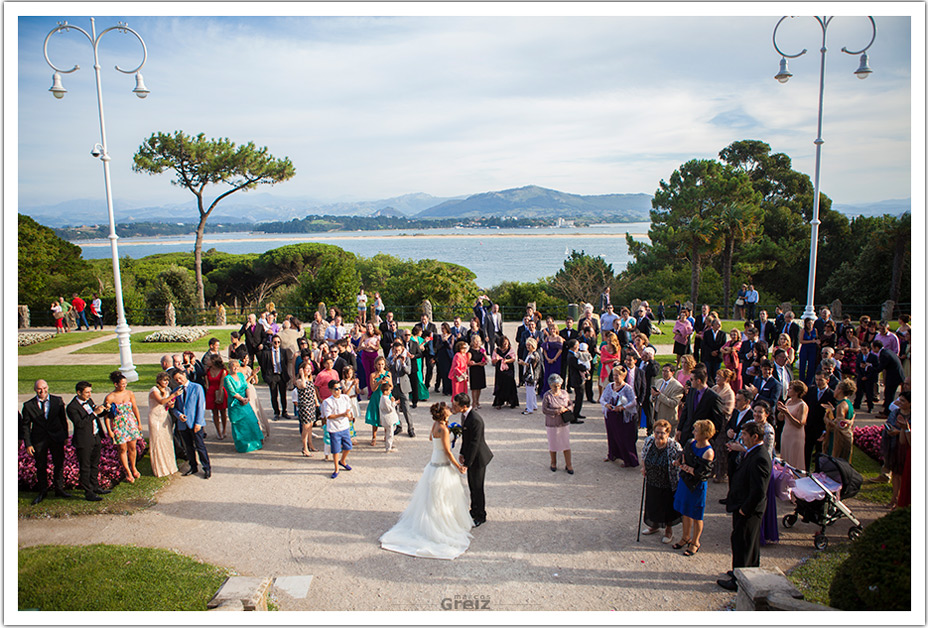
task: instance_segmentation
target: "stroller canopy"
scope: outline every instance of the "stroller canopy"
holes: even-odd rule
[[[858,493],[861,487],[863,479],[859,472],[857,472],[847,460],[823,454],[818,454],[815,458],[815,467],[818,472],[823,473],[836,482],[840,482],[842,486],[841,497],[842,500],[855,497]]]

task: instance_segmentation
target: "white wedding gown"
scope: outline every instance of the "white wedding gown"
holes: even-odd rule
[[[383,549],[418,557],[451,560],[463,554],[468,548],[472,536],[470,532],[473,522],[468,511],[468,494],[463,477],[448,460],[439,439],[433,439],[431,460],[424,470],[407,507],[394,527],[379,538]]]

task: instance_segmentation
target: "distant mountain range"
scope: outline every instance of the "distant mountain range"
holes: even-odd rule
[[[652,196],[645,194],[577,195],[531,185],[518,188],[480,193],[464,197],[437,197],[422,193],[414,193],[392,198],[370,201],[326,203],[307,197],[282,197],[267,193],[240,193],[223,200],[210,217],[210,224],[233,223],[256,223],[300,219],[310,215],[359,216],[388,216],[424,219],[494,217],[590,219],[604,218],[631,222],[648,221]],[[42,224],[54,227],[106,224],[108,219],[103,199],[91,200],[82,199],[46,206],[20,208],[20,212],[30,216]],[[195,224],[198,219],[194,201],[187,203],[140,207],[115,201],[114,208],[118,222],[161,222]],[[834,209],[850,216],[898,215],[911,210],[911,199],[895,199],[871,203],[833,205]]]

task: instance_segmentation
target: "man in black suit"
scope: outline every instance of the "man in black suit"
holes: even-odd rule
[[[737,591],[737,583],[733,574],[734,569],[746,567],[758,567],[760,563],[760,526],[767,500],[767,490],[772,467],[772,463],[763,444],[763,430],[759,424],[749,420],[741,429],[741,438],[746,451],[731,480],[727,497],[726,510],[732,513],[732,532],[731,537],[732,559],[732,570],[728,574],[728,578],[717,580],[717,584],[726,590]]]
[[[708,304],[704,304],[701,309],[701,313],[694,316],[693,331],[694,329],[693,340],[693,354],[697,363],[704,360],[702,353],[702,347],[703,333],[707,328],[706,322],[710,312]]]
[[[683,414],[678,427],[677,438],[680,443],[684,444],[694,437],[694,426],[696,421],[705,419],[711,421],[716,428],[716,432],[720,431],[724,426],[726,419],[722,402],[718,394],[707,386],[707,373],[701,369],[695,369],[691,377],[691,386],[686,398]]]
[[[99,501],[103,499],[98,495],[111,493],[110,490],[101,489],[98,482],[102,435],[106,433],[103,416],[109,407],[95,405],[91,398],[92,387],[89,381],[80,381],[75,385],[76,395],[66,407],[66,414],[73,426],[72,444],[75,448],[79,466],[79,485],[84,491],[86,501]]]
[[[494,305],[488,296],[484,294],[477,298],[473,308],[474,316],[479,320],[481,329],[483,330],[486,336],[486,341],[485,346],[491,348],[495,346],[495,341],[497,332],[496,323],[493,314],[493,307]],[[483,300],[487,301],[487,305],[483,305]]]
[[[382,328],[385,324],[385,329],[381,329],[381,337],[380,344],[384,354],[387,355],[392,349],[393,344],[397,337],[398,331],[398,327],[396,321],[390,320],[392,321],[382,323]]]
[[[642,358],[638,366],[638,371],[635,378],[637,384],[639,377],[642,381],[643,394],[638,403],[643,410],[646,418],[646,433],[650,436],[652,432],[654,422],[652,397],[651,393],[653,380],[661,371],[660,367],[654,359],[655,350],[649,346],[644,349]]]
[[[566,364],[567,384],[574,392],[575,398],[574,405],[572,409],[574,417],[573,423],[582,424],[585,417],[581,414],[585,390],[585,374],[587,370],[586,366],[580,363],[577,355],[578,341],[573,340],[565,343],[562,358],[566,354]]]
[[[244,342],[246,346],[252,365],[258,355],[264,348],[265,338],[265,334],[263,326],[257,323],[257,317],[253,314],[249,314],[247,322],[242,327],[239,331],[240,336],[244,338]]]
[[[780,399],[782,393],[779,382],[773,375],[774,367],[773,363],[765,359],[760,363],[761,372],[761,376],[755,378],[754,385],[757,389],[757,394],[754,401],[766,401],[771,408],[776,408],[776,404]]]
[[[275,420],[290,418],[287,412],[287,385],[289,381],[289,364],[294,358],[288,349],[281,347],[281,338],[272,335],[270,342],[259,355],[259,362],[264,382],[269,386],[272,406]]]
[[[747,370],[752,364],[754,355],[753,351],[756,343],[757,331],[753,325],[745,327],[744,333],[747,339],[742,340],[740,348],[738,352],[739,359],[741,366],[742,381],[747,382],[751,379],[747,376]]]
[[[827,375],[822,371],[818,371],[815,375],[815,386],[809,389],[804,398],[809,409],[805,429],[805,460],[806,470],[811,470],[812,453],[822,451],[822,444],[819,440],[825,430],[825,410],[823,405],[828,404],[835,406],[833,391],[829,388]]]
[[[394,316],[392,311],[386,312],[384,320],[380,322],[379,328],[382,337],[390,331],[390,323],[393,322]]]
[[[762,340],[770,347],[776,346],[777,335],[778,337],[776,326],[774,322],[768,319],[768,315],[766,310],[761,310],[755,326],[757,331],[757,339]]]
[[[750,391],[743,389],[736,392],[735,399],[735,408],[732,413],[726,426],[725,433],[727,440],[725,441],[728,460],[727,469],[729,480],[733,477],[737,464],[737,460],[741,451],[738,449],[733,449],[728,446],[731,443],[737,443],[740,433],[742,427],[753,418]],[[719,501],[724,504],[727,503],[727,498]]]
[[[38,496],[33,500],[32,505],[40,503],[46,496],[48,489],[47,464],[48,452],[51,453],[53,465],[53,485],[56,496],[68,498],[73,497],[64,490],[63,468],[64,464],[64,446],[68,433],[65,405],[60,397],[49,395],[48,386],[46,380],[38,379],[34,385],[36,395],[23,404],[22,415],[23,438],[27,453],[35,459],[37,474],[37,484]]]
[[[781,349],[776,349],[774,353],[774,362],[773,377],[777,380],[780,390],[779,398],[774,402],[774,408],[776,401],[786,402],[789,385],[792,381],[792,373],[791,368],[787,363],[788,356],[785,350]],[[776,447],[779,448],[782,433],[785,423],[778,415],[774,422],[776,441]]]
[[[572,317],[568,316],[565,321],[565,327],[559,331],[559,334],[565,343],[572,339],[579,338],[579,331],[572,327],[574,320]]]
[[[857,355],[856,360],[856,375],[857,391],[853,406],[856,411],[860,409],[864,395],[866,395],[868,408],[867,412],[872,412],[876,395],[876,383],[878,379],[878,354],[871,352],[871,347],[868,343],[863,342]]]
[[[534,338],[539,347],[542,342],[542,332],[536,328],[536,319],[532,318],[527,320],[524,324],[525,330],[521,335],[517,349],[517,360],[524,361],[527,355],[526,342],[529,338]],[[524,372],[520,372],[519,378],[520,382],[520,386],[524,384]]]
[[[787,311],[784,316],[784,324],[781,333],[786,333],[790,338],[792,347],[796,348],[798,354],[799,343],[800,325],[793,320],[794,316],[792,311]]]
[[[897,390],[905,378],[904,370],[899,357],[896,352],[884,347],[881,340],[875,339],[871,344],[872,348],[878,355],[878,362],[874,377],[878,377],[879,372],[884,372],[884,410],[876,416],[880,418],[886,418],[890,410],[890,406],[895,399]]]
[[[721,367],[723,358],[721,351],[727,340],[727,336],[721,329],[721,321],[715,317],[710,324],[709,329],[704,330],[701,349],[702,351],[702,360],[706,365],[708,378],[710,382],[714,382],[717,372]]]
[[[476,411],[472,410],[470,397],[465,393],[459,393],[452,398],[452,413],[462,413],[461,423],[463,430],[461,436],[462,440],[459,459],[466,470],[471,498],[470,515],[474,522],[474,526],[478,527],[486,521],[486,504],[484,490],[486,467],[492,459],[493,455],[486,443],[484,436],[484,424],[482,419]]]

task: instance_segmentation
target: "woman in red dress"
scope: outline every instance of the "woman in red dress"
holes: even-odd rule
[[[732,389],[736,391],[742,389],[742,373],[739,353],[741,346],[741,333],[736,329],[732,329],[729,335],[729,339],[723,346],[721,350],[723,357],[724,368],[733,371],[733,375],[729,383]]]
[[[452,397],[460,393],[467,393],[468,389],[469,371],[469,359],[468,344],[464,341],[458,341],[455,345],[455,353],[453,357],[449,375],[452,385]]]
[[[207,387],[205,394],[205,404],[207,410],[212,410],[218,440],[222,440],[225,438],[228,419],[227,414],[227,394],[223,384],[223,379],[228,373],[224,366],[221,355],[214,356],[206,373]]]

